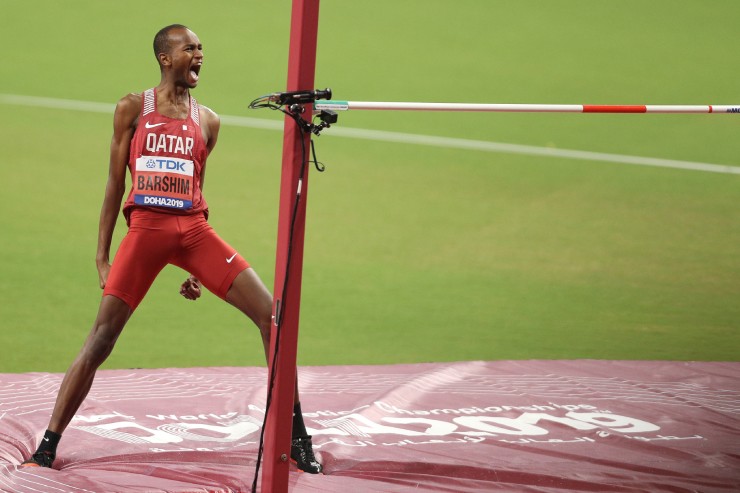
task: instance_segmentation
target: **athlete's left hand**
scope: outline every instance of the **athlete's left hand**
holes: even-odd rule
[[[201,295],[201,284],[198,279],[191,275],[188,279],[185,280],[181,286],[180,290],[180,294],[187,299],[192,300],[197,300]]]

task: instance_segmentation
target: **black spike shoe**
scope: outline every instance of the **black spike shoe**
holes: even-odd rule
[[[296,464],[299,470],[312,474],[322,474],[323,468],[316,458],[313,451],[311,436],[294,437],[291,442],[291,458]]]

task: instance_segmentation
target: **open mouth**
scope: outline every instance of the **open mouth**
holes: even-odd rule
[[[201,64],[198,64],[191,66],[189,73],[191,78],[194,82],[197,82],[199,78],[199,73],[201,69]]]

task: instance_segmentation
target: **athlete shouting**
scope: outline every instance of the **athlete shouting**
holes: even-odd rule
[[[119,335],[160,271],[169,263],[178,266],[191,274],[180,288],[180,294],[191,301],[200,298],[202,285],[247,315],[259,328],[266,354],[269,347],[273,297],[244,258],[218,236],[208,223],[208,206],[202,194],[207,157],[216,145],[220,124],[218,116],[210,109],[197,103],[189,91],[197,86],[203,61],[203,48],[196,34],[183,25],[175,24],[163,28],[154,37],[154,52],[160,66],[161,80],[158,86],[138,94],[128,94],[116,105],[108,178],[100,218],[96,262],[103,295],[95,322],[82,348],[63,379],[47,431],[37,450],[22,466],[52,467],[61,436],[90,390],[96,371],[111,352]],[[291,456],[301,470],[316,474],[323,470],[316,458],[304,424],[296,384]],[[127,167],[132,177],[132,188],[123,206],[123,214],[129,227],[111,266],[109,258],[112,237],[125,191],[125,178]]]

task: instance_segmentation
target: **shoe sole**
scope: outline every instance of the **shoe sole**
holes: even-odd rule
[[[315,474],[313,475],[322,474],[323,476],[323,469],[320,471],[316,473],[312,473],[304,470],[298,467],[298,465],[297,461],[291,458],[290,461],[291,463],[295,465],[297,470],[302,473],[309,474]]]

